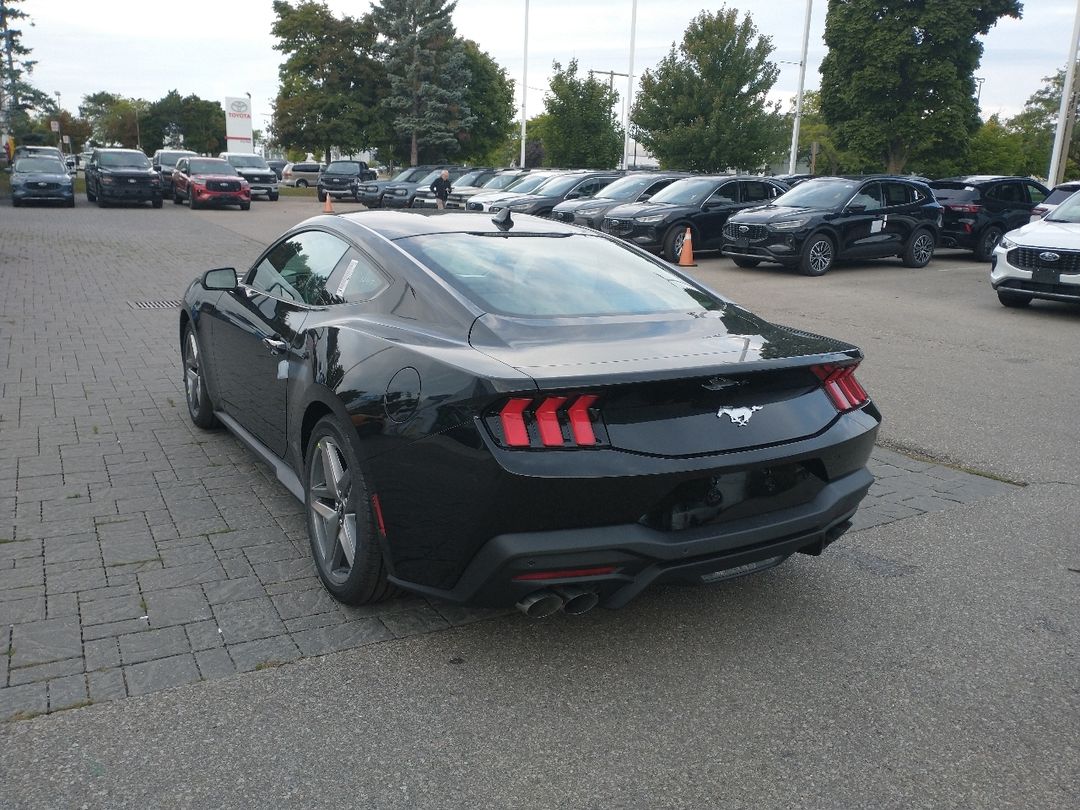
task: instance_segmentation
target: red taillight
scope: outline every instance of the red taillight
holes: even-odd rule
[[[833,404],[841,413],[861,407],[869,401],[868,395],[855,378],[854,373],[858,363],[849,365],[840,366],[829,364],[814,366],[812,370],[822,383],[823,388]]]
[[[599,399],[595,394],[576,395],[554,395],[536,399],[517,397],[509,399],[498,411],[502,442],[509,447],[573,447],[594,446],[600,443],[593,425],[594,417],[590,410]]]
[[[973,204],[947,204],[945,207],[949,210],[959,213],[972,214],[976,214],[980,212],[982,207],[981,205]]]
[[[556,570],[524,573],[513,577],[513,581],[530,581],[585,577],[592,576],[603,576],[611,574],[617,570],[616,566],[601,566],[589,568]]]

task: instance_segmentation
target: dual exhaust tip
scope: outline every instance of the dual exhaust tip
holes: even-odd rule
[[[516,607],[528,617],[536,619],[547,617],[561,610],[570,615],[582,615],[597,606],[599,599],[597,592],[572,586],[565,586],[535,591],[518,602]]]

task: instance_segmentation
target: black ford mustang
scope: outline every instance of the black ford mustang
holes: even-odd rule
[[[398,587],[454,601],[493,606],[516,604],[530,615],[620,606],[654,581],[711,582],[777,565],[794,552],[817,554],[844,532],[873,479],[865,467],[881,417],[852,374],[863,355],[850,345],[765,322],[635,247],[587,229],[531,217],[408,211],[314,217],[283,235],[239,278],[232,268],[207,271],[186,292],[178,326],[188,407],[194,423],[207,429],[222,422],[276,469],[279,479],[307,505],[310,540],[320,576],[334,597],[353,604],[382,600]]]

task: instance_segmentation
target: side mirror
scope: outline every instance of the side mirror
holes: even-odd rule
[[[238,282],[237,274],[234,268],[217,268],[205,272],[202,277],[201,282],[203,287],[208,290],[232,290],[236,289]]]
[[[152,164],[152,169],[155,171],[161,171],[161,164],[155,163],[156,164]]]
[[[866,211],[866,206],[861,204],[852,204],[847,207],[847,211],[853,213],[858,213]]]

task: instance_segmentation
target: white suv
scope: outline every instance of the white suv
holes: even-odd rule
[[[218,157],[227,161],[236,169],[238,173],[248,181],[252,197],[259,196],[266,196],[271,202],[279,199],[279,188],[277,176],[273,169],[269,166],[264,158],[259,155],[252,153],[222,152]]]
[[[1074,194],[1059,204],[1044,218],[1008,232],[999,241],[992,255],[991,283],[1002,305],[1009,307],[1025,307],[1034,299],[1080,303],[1080,194]]]

